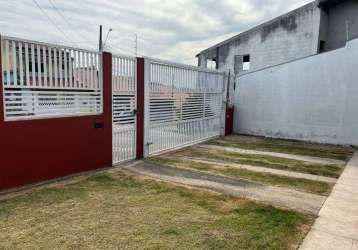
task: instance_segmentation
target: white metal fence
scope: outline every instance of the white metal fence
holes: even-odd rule
[[[4,104],[5,120],[9,121],[14,120],[32,119],[48,117],[55,117],[100,114],[102,111],[102,92],[100,55],[96,52],[88,51],[79,49],[42,43],[7,37],[2,37],[1,43],[3,72]]]
[[[147,92],[149,92],[146,105],[148,106],[146,114],[146,122],[149,126],[146,131],[146,138],[149,148],[149,154],[154,154],[166,150],[175,148],[207,139],[216,136],[220,135],[222,128],[225,84],[224,83],[224,74],[217,72],[184,65],[175,64],[154,60],[150,60],[146,67],[150,68]]]
[[[122,56],[113,56],[112,80],[113,118],[113,163],[115,164],[136,158],[136,110],[137,106],[136,95],[137,86],[136,81],[136,59]]]

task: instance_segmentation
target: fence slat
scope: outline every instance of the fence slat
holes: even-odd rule
[[[18,47],[19,47],[18,59],[19,61],[19,71],[20,81],[19,85],[22,86],[24,85],[24,79],[23,62],[23,50],[22,43],[20,42]]]
[[[14,40],[12,43],[12,50],[13,54],[12,55],[13,63],[12,67],[13,65],[13,85],[16,86],[17,84],[17,62],[16,57],[17,59],[16,48],[16,44]]]
[[[4,112],[6,121],[15,120],[35,119],[39,118],[69,116],[98,114],[102,112],[102,83],[98,82],[99,53],[61,46],[22,40],[15,38],[1,37],[4,45],[3,53],[4,67],[4,100],[5,104]],[[86,74],[83,79],[78,79],[78,75]]]

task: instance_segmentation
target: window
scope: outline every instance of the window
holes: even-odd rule
[[[250,55],[244,55],[243,58],[243,65],[242,69],[243,71],[247,71],[250,70]]]
[[[325,52],[325,48],[326,42],[322,40],[320,42],[319,49],[319,53],[321,53]]]
[[[235,74],[238,74],[243,71],[249,71],[250,69],[250,55],[236,55],[234,61],[234,70]]]
[[[209,59],[208,58],[207,63],[206,68],[213,69],[217,69],[217,65],[216,58],[215,58],[211,60]]]

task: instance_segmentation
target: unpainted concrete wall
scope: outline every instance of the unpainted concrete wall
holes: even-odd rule
[[[199,63],[205,64],[206,58],[211,58],[216,56],[218,59],[218,69],[227,72],[230,70],[234,74],[234,63],[236,55],[243,55],[250,54],[251,60],[251,64],[250,71],[254,71],[269,66],[280,64],[289,61],[315,54],[318,52],[318,41],[320,26],[320,9],[313,3],[312,3],[279,17],[269,22],[259,26],[240,35],[235,39],[219,47],[218,51],[213,49],[199,55]]]
[[[328,10],[327,37],[327,41],[326,50],[330,50],[338,48],[345,46],[347,39],[350,40],[358,37],[358,1],[354,0],[350,0],[342,3]],[[348,31],[348,37],[346,36]]]
[[[235,92],[235,112],[234,131],[237,133],[303,140],[324,143],[351,145],[358,145],[358,38],[348,43],[346,47],[329,52],[247,74],[238,78],[238,86]]]

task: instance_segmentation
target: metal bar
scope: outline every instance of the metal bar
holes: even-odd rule
[[[43,48],[43,67],[44,71],[43,74],[44,82],[44,86],[48,86],[48,77],[47,62],[47,49],[44,45],[42,48]]]
[[[58,51],[58,60],[59,66],[58,64],[59,74],[59,83],[60,87],[64,87],[63,82],[63,62],[62,51],[60,48]]]
[[[17,62],[16,57],[17,59],[16,48],[16,44],[14,40],[12,43],[13,59],[13,85],[17,86]]]
[[[19,50],[19,54],[18,52],[19,58],[19,69],[20,81],[19,85],[22,86],[24,86],[24,79],[23,62],[23,50],[22,43],[20,43],[18,44]]]
[[[69,86],[68,75],[68,66],[67,55],[68,51],[66,50],[62,51],[64,52],[64,86],[67,87],[71,87]]]
[[[42,75],[42,71],[41,58],[41,50],[40,45],[37,45],[37,57],[36,55],[37,63],[37,74],[38,82],[38,86],[43,86],[42,83],[42,78],[41,80]]]
[[[30,79],[29,62],[29,52],[28,43],[25,43],[25,62],[26,78],[26,84],[23,85],[29,86],[33,85],[30,83]]]

